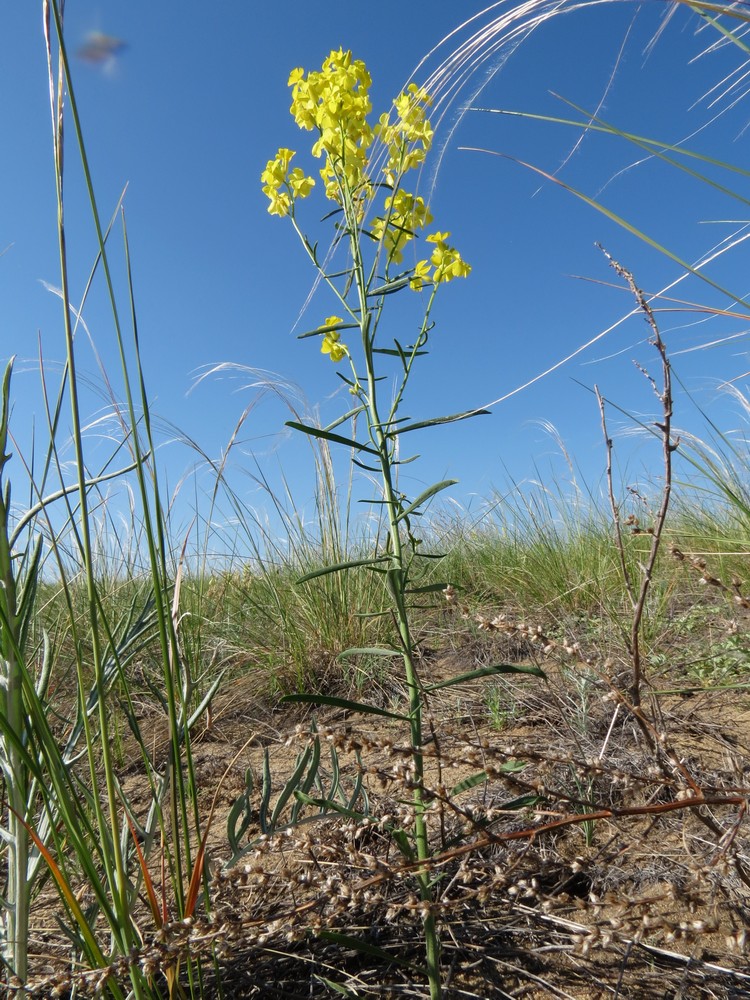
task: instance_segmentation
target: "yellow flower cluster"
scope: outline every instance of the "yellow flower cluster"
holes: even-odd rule
[[[412,289],[419,290],[427,283],[439,284],[444,282],[448,282],[458,277],[468,277],[471,271],[471,266],[461,258],[460,253],[446,242],[451,233],[438,232],[427,237],[426,241],[434,244],[435,248],[429,261],[423,259],[417,263],[409,282]],[[434,268],[430,272],[430,264]]]
[[[291,112],[300,128],[308,130],[318,129],[319,136],[312,149],[316,158],[326,154],[326,164],[320,171],[329,199],[342,203],[341,185],[345,183],[350,194],[364,195],[363,186],[368,193],[370,187],[367,175],[368,158],[367,151],[373,139],[373,133],[367,119],[372,107],[369,97],[371,78],[363,61],[353,59],[351,52],[340,49],[330,53],[320,72],[311,72],[306,76],[301,68],[293,70],[289,78],[292,94]]]
[[[389,210],[386,217],[373,219],[370,229],[372,236],[383,244],[388,260],[398,263],[403,260],[403,248],[414,236],[417,230],[429,225],[433,218],[422,197],[413,195],[399,188],[393,196],[388,197],[385,201],[385,209]]]
[[[340,342],[340,332],[330,328],[343,323],[343,319],[337,316],[327,317],[323,325],[320,329],[324,334],[323,340],[321,346],[321,353],[329,355],[333,362],[337,363],[349,354],[347,346]]]
[[[353,59],[351,51],[332,50],[319,71],[292,70],[288,81],[292,91],[291,112],[299,128],[319,133],[311,151],[317,158],[326,157],[320,173],[327,197],[346,209],[353,239],[366,233],[378,242],[386,257],[386,276],[390,263],[402,263],[404,247],[433,220],[425,201],[400,187],[406,172],[422,164],[433,140],[433,130],[425,113],[431,102],[427,92],[413,83],[394,101],[394,117],[383,115],[373,131],[369,123],[371,78],[363,61]],[[263,192],[269,199],[269,213],[283,217],[293,213],[295,200],[309,195],[316,181],[300,168],[289,169],[294,151],[281,147],[262,173]],[[426,237],[434,247],[429,260],[420,260],[410,273],[409,286],[415,290],[468,276],[471,268],[447,242],[449,234],[439,232]],[[385,199],[383,216],[374,218],[365,230],[364,215],[377,185],[372,181],[369,150],[376,136],[388,153],[382,171],[391,194]],[[331,315],[319,329],[322,338],[321,351],[337,363],[350,354],[346,345],[340,342],[341,318]]]
[[[461,277],[468,277],[471,271],[471,267],[461,257],[459,252],[447,244],[447,239],[451,234],[438,232],[427,237],[427,242],[435,244],[435,249],[431,256],[430,261],[434,267],[432,279],[436,284],[450,281],[454,278]]]
[[[434,133],[430,123],[426,117],[426,109],[431,102],[426,90],[413,83],[394,102],[396,121],[391,124],[389,114],[382,115],[375,129],[375,133],[388,150],[389,160],[383,169],[388,185],[395,186],[400,175],[422,163],[431,146]]]
[[[288,215],[295,198],[303,198],[308,196],[315,183],[314,178],[305,176],[304,171],[298,167],[289,172],[289,164],[295,153],[291,150],[284,148],[280,148],[275,158],[268,161],[266,168],[261,175],[263,185],[263,191],[270,200],[268,210],[270,214],[282,217]]]

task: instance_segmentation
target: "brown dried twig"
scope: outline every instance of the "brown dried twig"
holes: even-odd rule
[[[619,521],[619,510],[615,500],[612,482],[611,441],[607,433],[603,398],[597,387],[596,392],[599,402],[608,455],[607,474],[610,500],[616,526],[616,538],[625,585],[632,604],[633,614],[628,642],[628,651],[632,665],[631,700],[636,709],[640,706],[643,675],[643,664],[640,638],[642,621],[669,507],[672,483],[672,457],[679,444],[679,440],[672,441],[672,426],[673,404],[670,361],[652,309],[644,293],[637,285],[632,274],[600,247],[617,274],[627,282],[652,331],[651,342],[656,349],[660,359],[662,384],[660,389],[651,375],[638,366],[652,387],[662,408],[662,419],[653,422],[662,442],[663,481],[660,504],[648,533],[651,537],[650,551],[645,562],[641,564],[641,586],[636,588],[631,578],[625,558],[623,541]]]

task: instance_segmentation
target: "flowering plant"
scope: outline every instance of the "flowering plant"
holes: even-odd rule
[[[323,262],[299,223],[298,204],[312,193],[318,181],[299,166],[290,166],[296,153],[283,147],[267,165],[261,176],[270,214],[290,219],[312,263],[337,300],[341,315],[329,315],[321,326],[300,336],[321,338],[321,351],[334,363],[348,363],[349,373],[339,373],[356,401],[353,409],[325,429],[291,421],[289,425],[311,435],[351,447],[356,465],[379,473],[388,526],[386,549],[367,559],[341,563],[306,575],[303,580],[364,565],[383,576],[398,633],[390,647],[366,651],[403,661],[409,708],[400,712],[378,711],[408,725],[412,758],[413,826],[394,837],[409,864],[426,862],[415,870],[424,921],[428,979],[432,999],[441,996],[435,888],[428,866],[430,847],[423,773],[423,704],[431,690],[487,673],[487,667],[440,684],[425,685],[419,676],[409,621],[410,603],[416,596],[450,590],[444,582],[419,586],[420,543],[411,526],[428,500],[455,482],[451,479],[435,484],[411,501],[396,486],[399,438],[410,431],[487,412],[475,410],[416,422],[397,417],[416,359],[424,354],[432,327],[430,316],[438,289],[455,278],[466,278],[472,269],[449,242],[449,232],[435,231],[426,236],[426,256],[406,265],[405,251],[433,221],[424,198],[404,188],[405,174],[423,164],[434,134],[426,113],[431,101],[426,91],[413,83],[395,99],[392,115],[383,114],[374,128],[369,122],[371,77],[363,63],[342,49],[331,52],[320,71],[307,73],[296,68],[288,78],[292,91],[291,113],[300,128],[317,134],[311,154],[324,162],[318,172],[326,200],[334,203],[335,230],[331,254]],[[380,327],[387,296],[400,290],[428,291],[424,317],[412,342],[383,343]],[[289,695],[287,699],[334,705],[362,712],[375,711],[371,706],[312,694]],[[387,403],[383,403],[378,363],[384,358],[396,367],[396,386]],[[363,416],[367,431],[362,441],[347,437],[337,430],[347,419]],[[343,247],[347,254],[346,267],[335,272],[329,266],[333,253]],[[343,331],[357,331],[359,344],[342,340]],[[348,649],[341,657],[364,652]]]
[[[289,78],[292,94],[291,112],[299,128],[319,133],[311,149],[314,156],[325,160],[319,172],[327,199],[337,204],[343,216],[336,238],[349,237],[352,267],[338,277],[345,278],[343,289],[318,261],[316,252],[298,226],[296,215],[297,202],[309,196],[317,182],[300,167],[289,168],[295,152],[281,147],[261,175],[270,214],[290,218],[310,256],[352,320],[366,336],[365,362],[375,341],[380,314],[377,299],[388,292],[407,286],[414,290],[432,289],[426,312],[428,316],[438,285],[470,274],[471,268],[448,242],[449,232],[435,232],[425,238],[433,246],[429,258],[418,260],[412,267],[394,275],[394,266],[403,264],[405,247],[432,222],[432,215],[422,197],[412,194],[403,187],[404,174],[423,164],[434,134],[426,114],[431,101],[425,90],[412,83],[394,102],[395,122],[385,113],[374,128],[369,124],[371,79],[364,64],[342,49],[331,52],[319,73],[294,69]],[[336,335],[332,316],[316,332],[323,335],[322,349],[335,363],[352,356]],[[380,216],[371,211],[377,189],[387,190]],[[365,243],[375,250],[370,268],[366,270]],[[428,336],[425,328],[413,350],[424,347]],[[362,296],[377,300],[362,309]]]

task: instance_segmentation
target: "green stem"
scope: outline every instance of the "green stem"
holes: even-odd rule
[[[53,125],[53,145],[56,188],[58,245],[61,275],[61,291],[75,457],[78,478],[80,525],[92,657],[98,697],[98,715],[102,767],[106,789],[108,823],[99,800],[97,766],[93,737],[88,728],[88,717],[84,700],[84,688],[80,687],[82,716],[86,730],[87,754],[93,789],[92,799],[101,836],[101,847],[115,910],[118,915],[118,926],[112,928],[120,951],[126,955],[135,941],[130,911],[127,875],[121,845],[117,795],[105,695],[106,686],[98,617],[98,606],[88,500],[88,490],[82,438],[82,427],[69,291],[63,189],[63,81],[67,80],[70,91],[70,78],[63,38],[61,13],[56,2],[52,0],[51,5],[60,51],[59,72],[52,103]],[[80,649],[77,656],[79,675],[82,660]],[[140,996],[139,985],[134,979],[135,995]],[[50,84],[54,80],[50,63]]]
[[[406,597],[408,571],[399,522],[402,501],[393,484],[393,472],[391,431],[385,429],[379,415],[373,348],[376,327],[367,300],[368,285],[359,241],[360,233],[351,199],[346,192],[343,200],[351,244],[355,280],[359,302],[360,329],[366,365],[367,383],[366,404],[370,433],[378,451],[385,505],[387,511],[390,543],[390,566],[387,572],[388,587],[393,602],[401,646],[409,700],[410,746],[414,762],[414,782],[413,803],[415,816],[413,832],[418,861],[428,861],[431,855],[425,813],[422,714],[422,692],[414,659]],[[433,906],[433,895],[429,869],[425,868],[416,873],[420,897],[425,906],[424,929],[427,966],[431,1000],[439,1000],[442,995],[440,971],[440,946]],[[387,429],[396,411],[392,408]]]
[[[29,837],[25,822],[28,807],[29,775],[18,747],[11,739],[3,738],[1,744],[9,807],[8,815],[9,851],[6,918],[7,928],[2,956],[21,983],[26,981],[28,969],[28,940],[31,885],[28,878]],[[13,570],[9,522],[10,486],[3,482],[4,468],[10,456],[6,452],[10,399],[11,360],[7,367],[2,387],[2,415],[0,419],[0,584],[2,615],[0,626],[0,654],[4,662],[5,681],[2,708],[8,726],[22,744],[25,740],[25,715],[23,707],[23,679],[20,661],[20,641],[16,582]],[[22,990],[17,995],[22,998],[26,992]]]

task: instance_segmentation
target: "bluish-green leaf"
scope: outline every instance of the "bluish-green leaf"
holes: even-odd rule
[[[245,773],[245,788],[235,801],[227,817],[227,837],[234,856],[240,852],[240,840],[246,833],[252,820],[252,794],[254,782],[252,769],[248,768]]]
[[[437,683],[424,688],[427,693],[454,685],[471,681],[483,677],[504,674],[522,674],[531,675],[546,679],[546,675],[542,669],[533,665],[510,664],[498,664],[478,669]]]
[[[532,807],[542,800],[541,796],[534,794],[527,794],[501,804],[498,808],[508,811],[513,811]]]
[[[359,461],[354,457],[351,462],[358,467],[366,471],[375,473],[379,473],[383,470],[377,467],[373,467],[369,466],[364,463]]]
[[[332,433],[324,429],[304,424],[294,421],[287,421],[285,425],[293,429],[297,430],[314,437],[323,439],[377,456],[379,455],[378,451],[368,446],[343,436]]]
[[[402,354],[398,350],[386,348],[374,348],[372,353],[391,356],[402,357]],[[428,355],[430,351],[424,350],[420,350],[413,353],[409,351],[409,357],[419,357]]]
[[[450,795],[452,797],[486,782],[488,778],[486,771],[482,771],[462,780],[452,788]]]
[[[397,520],[400,520],[412,513],[425,502],[430,499],[438,493],[458,483],[458,480],[448,479],[432,485],[422,493],[404,510],[399,515]]]
[[[318,751],[312,768],[316,768],[319,761],[319,747],[316,743],[309,746],[298,756],[294,772],[285,784],[278,797],[274,806],[270,822],[271,829],[275,829],[282,812],[287,802],[298,789],[302,776],[305,771],[312,756],[314,747],[316,747]]]
[[[389,561],[390,556],[380,556],[378,557],[370,557],[358,560],[353,560],[328,566],[311,572],[297,579],[297,584],[301,584],[322,576],[362,566],[373,566],[378,563]]]
[[[508,760],[499,769],[502,773],[509,774],[517,773],[524,770],[527,766],[526,762],[515,760]]]
[[[407,432],[439,425],[451,423],[466,419],[480,415],[488,415],[491,411],[484,409],[475,409],[444,417],[432,418],[424,421],[420,421],[400,428],[398,433],[402,434]]]
[[[340,815],[360,821],[365,817],[360,811],[352,810],[328,797],[314,797],[299,789],[294,793],[299,802],[304,805],[314,806],[322,812],[327,812],[332,811]]]
[[[358,328],[358,324],[354,323],[337,323],[330,325],[325,325],[313,330],[308,331],[297,335],[297,339],[304,339],[320,335],[322,335],[335,330],[341,330],[353,328]]]
[[[328,988],[341,995],[348,998],[356,998],[359,994],[354,993],[343,985],[337,983],[318,973],[314,973],[314,978]]]
[[[346,948],[351,949],[400,967],[411,970],[418,976],[426,976],[426,970],[403,959],[394,954],[385,951],[361,939],[329,930],[323,930],[317,935],[320,939],[341,945]]]
[[[367,292],[368,297],[372,297],[390,294],[400,290],[408,285],[410,277],[406,276],[394,279],[378,287]]]
[[[270,756],[268,748],[265,748],[263,758],[263,769],[258,823],[262,834],[270,833],[267,821],[272,789],[272,783],[270,767]]]
[[[284,703],[302,703],[328,706],[363,714],[371,714],[407,722],[409,717],[377,707],[332,696],[302,693],[286,695],[279,700]]]
[[[329,424],[323,429],[327,432],[330,432],[336,427],[358,415],[366,409],[361,405],[354,408],[343,415],[336,420]]]
[[[350,648],[338,654],[336,658],[338,660],[353,656],[357,656],[361,655],[386,657],[390,658],[395,657],[399,657],[403,655],[400,651],[383,647],[357,647]]]

